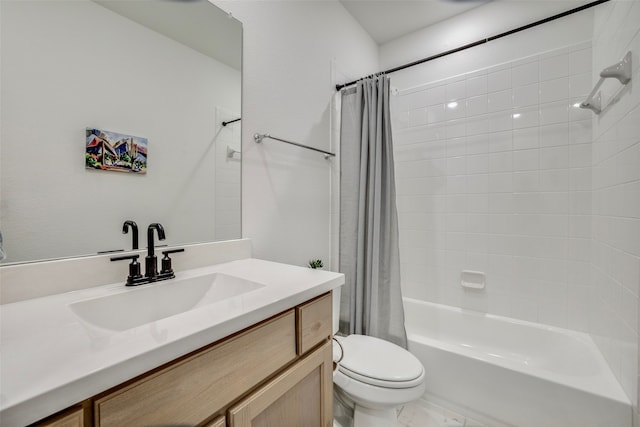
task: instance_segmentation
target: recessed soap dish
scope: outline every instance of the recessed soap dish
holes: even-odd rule
[[[467,270],[463,270],[461,274],[461,286],[465,288],[480,290],[485,288],[485,272]]]

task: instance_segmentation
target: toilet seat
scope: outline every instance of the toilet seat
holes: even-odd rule
[[[338,339],[343,351],[342,359],[338,366],[340,372],[351,379],[368,385],[391,389],[404,389],[416,387],[423,383],[425,374],[423,366],[417,358],[406,350],[392,343],[371,336],[351,335]]]

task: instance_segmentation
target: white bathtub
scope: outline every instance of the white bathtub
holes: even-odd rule
[[[586,334],[543,325],[405,298],[404,302],[409,350],[421,360],[426,370],[426,399],[467,413],[490,425],[502,425],[522,427],[631,427],[631,407],[627,397],[590,337]]]

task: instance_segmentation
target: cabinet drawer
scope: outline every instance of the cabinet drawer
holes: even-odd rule
[[[295,314],[291,310],[265,323],[178,362],[112,393],[98,399],[94,403],[94,413],[96,425],[117,427],[139,425],[197,425],[241,395],[296,358],[295,329]]]
[[[332,293],[328,293],[315,299],[296,308],[296,313],[298,321],[297,330],[297,350],[299,355],[304,354],[325,339],[332,335]]]

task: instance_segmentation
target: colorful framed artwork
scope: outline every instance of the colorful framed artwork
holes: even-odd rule
[[[140,174],[145,174],[147,170],[148,140],[142,137],[122,134],[115,132],[92,128],[86,128],[85,167],[88,169],[93,169],[109,171],[128,172]]]

